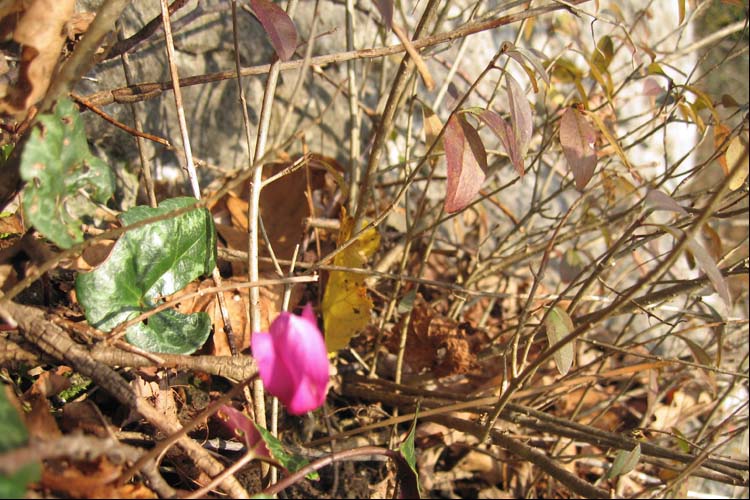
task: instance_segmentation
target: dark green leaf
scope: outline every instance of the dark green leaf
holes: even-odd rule
[[[179,291],[199,276],[209,274],[215,266],[215,229],[209,212],[204,209],[195,209],[180,215],[142,226],[127,232],[118,240],[108,258],[92,272],[78,275],[76,283],[77,296],[90,324],[103,331],[110,331],[118,325],[154,308],[161,298]],[[127,330],[127,340],[140,348],[154,352],[189,354],[198,349],[206,340],[210,331],[210,320],[205,313],[186,315],[173,311],[161,311]],[[195,198],[184,197],[164,201],[158,208],[135,207],[121,216],[124,225],[131,225],[144,219],[166,214],[174,210],[190,206],[196,202]]]
[[[43,114],[38,118],[43,130],[34,129],[21,157],[20,172],[22,179],[27,182],[24,192],[24,209],[27,219],[45,236],[62,248],[68,248],[83,241],[82,221],[93,216],[96,209],[95,202],[104,203],[111,197],[114,189],[114,178],[108,165],[90,153],[84,129],[71,101],[63,100],[57,104],[54,114]]]
[[[6,390],[10,390],[4,385],[0,385],[0,454],[26,444],[28,437],[28,433],[19,414],[10,402],[6,394]],[[18,464],[18,468],[9,474],[0,474],[0,498],[20,498],[25,495],[28,484],[39,480],[41,476],[41,468],[39,462],[30,462],[23,464]]]

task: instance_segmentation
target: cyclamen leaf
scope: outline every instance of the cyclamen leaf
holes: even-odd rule
[[[583,190],[593,176],[597,164],[596,152],[594,148],[596,137],[595,130],[586,120],[582,113],[573,107],[569,107],[562,116],[560,124],[560,142],[565,156],[572,173],[578,190]]]
[[[550,311],[545,320],[546,329],[548,340],[550,346],[554,345],[574,330],[574,326],[569,316],[565,310],[556,306]],[[573,362],[574,356],[574,341],[570,341],[557,351],[553,355],[557,368],[561,375],[567,374]]]
[[[76,281],[76,294],[88,322],[96,328],[108,332],[120,324],[156,307],[161,298],[179,291],[199,276],[209,274],[215,266],[216,240],[213,221],[207,209],[195,209],[177,216],[162,220],[127,231],[115,244],[108,258],[91,272],[78,274]],[[187,315],[171,310],[166,310],[152,315],[146,320],[128,328],[126,335],[128,341],[140,348],[154,352],[189,354],[201,347],[210,333],[211,322],[206,312]],[[126,226],[194,204],[197,200],[187,197],[165,200],[156,208],[138,206],[121,215],[121,219]]]
[[[389,30],[392,29],[393,11],[393,0],[375,0],[376,7],[377,7],[381,15],[386,26]]]
[[[249,0],[251,7],[270,39],[271,43],[279,58],[283,61],[289,60],[293,55],[297,45],[298,34],[295,26],[293,22],[285,11],[274,3],[269,0]]]
[[[61,248],[68,248],[83,241],[82,219],[93,216],[97,207],[91,200],[104,204],[112,195],[114,190],[114,178],[109,166],[90,152],[83,124],[72,102],[66,99],[58,102],[53,114],[41,114],[38,119],[43,127],[43,134],[38,128],[34,129],[23,151],[20,166],[20,177],[27,182],[23,198],[24,211],[28,220],[45,236]]]
[[[487,166],[486,152],[475,129],[462,117],[452,116],[446,125],[443,140],[446,155],[447,169],[447,181],[445,207],[445,212],[452,213],[464,209],[474,198],[479,191],[484,180]]]

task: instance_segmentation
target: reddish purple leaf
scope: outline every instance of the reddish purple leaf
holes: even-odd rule
[[[473,111],[478,118],[488,125],[490,129],[499,139],[513,166],[520,175],[524,175],[524,162],[517,143],[514,139],[514,133],[512,127],[501,117],[495,111],[483,109],[480,111]]]
[[[251,7],[257,18],[268,35],[272,45],[278,56],[283,61],[288,61],[292,56],[296,48],[298,35],[294,24],[285,11],[281,8],[269,0],[249,0]]]
[[[392,29],[393,11],[393,0],[375,0],[376,6],[381,14],[381,15],[386,26],[389,30]]]
[[[517,47],[509,42],[505,42],[510,44],[512,47],[505,51],[507,55],[515,60],[526,70],[525,61],[528,61],[533,67],[536,72],[549,87],[550,83],[550,78],[541,62],[539,58],[530,51],[521,47]]]
[[[593,176],[597,164],[596,152],[594,148],[596,137],[595,131],[585,118],[583,114],[573,107],[569,107],[562,116],[560,123],[560,142],[565,156],[574,178],[577,189],[582,191]]]
[[[520,168],[516,166],[519,174],[523,175],[524,169],[523,158],[528,150],[532,134],[532,119],[531,108],[527,100],[523,91],[518,83],[510,74],[506,74],[506,80],[511,119],[511,124],[513,135],[520,157]]]
[[[252,450],[258,456],[271,457],[271,454],[255,425],[253,421],[242,412],[228,405],[222,405],[219,409],[216,415],[221,422],[232,432],[239,438],[243,440],[248,450]]]
[[[485,171],[487,167],[486,152],[477,131],[461,117],[452,116],[446,125],[443,140],[447,165],[447,182],[445,206],[446,212],[451,213],[459,211],[466,207],[474,198],[478,192],[485,178]]]

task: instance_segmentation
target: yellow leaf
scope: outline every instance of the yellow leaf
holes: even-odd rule
[[[372,302],[367,293],[365,283],[366,275],[347,271],[331,271],[322,301],[322,307],[326,347],[330,353],[346,347],[353,336],[369,324]],[[333,266],[353,268],[362,268],[379,247],[380,237],[375,228],[369,228],[357,240],[334,257]],[[353,218],[346,215],[345,210],[342,214],[341,227],[337,243],[339,247],[348,242],[353,232]]]
[[[743,185],[745,180],[748,175],[749,167],[747,145],[744,145],[739,137],[735,136],[729,143],[726,153],[726,162],[730,173],[736,165],[741,164],[739,168],[735,172],[730,182],[729,188],[734,191]]]

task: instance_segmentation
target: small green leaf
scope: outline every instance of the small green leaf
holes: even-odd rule
[[[647,73],[650,75],[661,75],[667,77],[668,77],[661,67],[658,63],[653,62],[652,61],[647,68]]]
[[[614,56],[614,45],[610,36],[606,35],[601,38],[597,44],[597,48],[593,51],[591,59],[591,64],[597,68],[601,74],[608,73],[608,68]]]
[[[549,345],[554,345],[574,330],[574,326],[569,316],[566,311],[556,306],[550,311],[545,320],[545,323]],[[560,349],[554,353],[554,359],[559,372],[563,375],[567,374],[573,362],[574,356],[574,341],[570,341]]]
[[[77,297],[91,325],[105,332],[157,306],[160,299],[179,291],[199,276],[209,274],[215,266],[216,240],[212,218],[206,209],[195,209],[180,215],[142,226],[127,232],[117,241],[108,257],[101,265],[91,272],[78,275],[76,282]],[[127,340],[137,347],[154,352],[189,354],[198,349],[208,337],[211,325],[209,317],[204,313],[187,315],[170,310],[153,314],[146,320],[127,329]],[[194,204],[198,200],[188,197],[165,200],[158,208],[135,207],[122,215],[121,219],[126,226]]]
[[[607,474],[607,478],[609,479],[617,476],[626,474],[634,469],[640,460],[641,452],[640,444],[637,444],[635,448],[630,451],[620,450],[617,455],[610,469]]]
[[[397,310],[399,314],[406,314],[410,312],[413,308],[416,297],[416,289],[412,289],[404,295],[397,306]]]
[[[114,189],[114,178],[109,166],[90,152],[83,125],[71,101],[62,99],[56,106],[54,114],[42,114],[38,119],[43,129],[34,129],[22,153],[20,165],[20,175],[27,183],[24,191],[23,204],[26,217],[43,235],[62,248],[68,248],[83,241],[81,223],[94,215],[96,208],[95,202],[104,203],[112,196]]]
[[[9,401],[6,394],[7,386],[0,384],[0,454],[26,444],[28,440],[28,433],[19,414]],[[8,474],[0,474],[0,498],[20,498],[25,496],[28,484],[39,480],[41,476],[41,468],[39,462],[29,462],[24,464],[19,464],[14,471]]]
[[[406,438],[399,448],[401,457],[395,461],[397,468],[397,475],[400,485],[400,498],[421,498],[421,490],[416,462],[416,455],[414,443],[418,411],[417,409],[410,431]]]
[[[676,427],[672,427],[672,431],[677,441],[679,447],[683,453],[690,453],[691,449],[691,445],[683,433]]]
[[[301,456],[290,453],[286,450],[282,443],[267,430],[254,422],[252,423],[260,434],[268,449],[273,457],[280,462],[282,466],[291,472],[296,472],[309,464],[308,460]],[[319,474],[315,471],[306,475],[306,479],[319,480]]]

